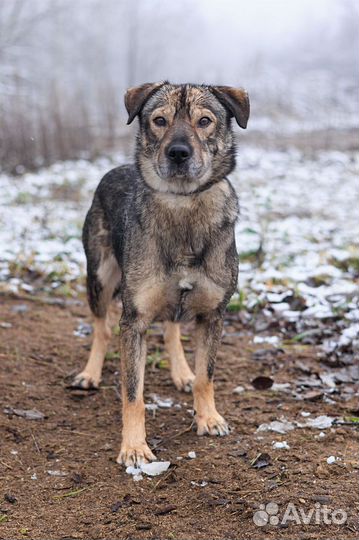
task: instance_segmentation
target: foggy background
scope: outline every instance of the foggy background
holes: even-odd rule
[[[303,140],[318,144],[317,134],[321,132],[320,144],[330,146],[334,143],[330,134],[335,129],[335,144],[341,145],[337,130],[345,130],[345,136],[352,136],[357,124],[358,102],[358,53],[359,49],[358,4],[355,0],[298,0],[284,1],[250,0],[180,0],[173,2],[157,0],[0,0],[0,157],[2,170],[19,173],[65,159],[80,157],[93,158],[113,149],[126,148],[126,138],[131,130],[125,127],[126,117],[122,96],[127,87],[140,83],[166,79],[175,82],[221,83],[246,87],[250,95],[252,112],[247,137],[280,143],[284,136],[288,140],[299,132]]]

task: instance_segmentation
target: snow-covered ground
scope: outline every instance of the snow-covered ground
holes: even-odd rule
[[[77,279],[85,273],[85,259],[81,239],[81,231],[84,218],[91,202],[94,191],[102,176],[110,169],[124,162],[122,155],[116,155],[111,159],[105,158],[92,162],[81,160],[56,163],[50,167],[34,173],[27,173],[21,176],[0,175],[0,203],[1,207],[0,224],[0,278],[3,282],[2,286],[14,292],[24,289],[30,292],[40,286],[42,290],[54,292],[65,283],[71,284],[71,289],[66,289],[68,293],[76,294],[77,289],[83,291],[83,285],[77,283]]]
[[[264,152],[253,147],[240,152],[238,172],[232,176],[241,201],[241,215],[237,230],[238,247],[243,262],[240,266],[240,287],[249,292],[264,293],[270,288],[282,293],[283,299],[272,296],[273,302],[280,302],[285,315],[284,291],[279,291],[287,286],[304,296],[311,313],[319,317],[331,312],[331,306],[339,304],[358,291],[353,275],[359,272],[358,246],[359,232],[359,221],[356,205],[359,195],[359,155],[338,152],[318,152],[315,159],[307,159],[297,150],[282,152]],[[257,295],[252,301],[259,300]]]
[[[319,151],[311,160],[296,149],[288,151],[270,151],[243,145],[239,153],[237,170],[231,177],[240,197],[241,215],[237,228],[237,242],[240,255],[240,271],[238,305],[254,313],[260,305],[263,315],[295,323],[298,329],[306,329],[305,321],[328,321],[341,318],[341,339],[345,341],[345,331],[355,337],[359,329],[358,288],[359,264],[358,242],[359,234],[358,204],[359,196],[359,184],[358,180],[359,156],[352,152]],[[0,174],[0,290],[34,294],[40,291],[56,294],[75,296],[84,290],[84,257],[81,241],[81,226],[98,181],[107,170],[125,161],[120,154],[110,159],[104,158],[91,163],[85,160],[58,163],[46,169],[16,177]],[[326,347],[336,347],[338,342],[327,340]]]
[[[232,178],[240,196],[241,214],[237,229],[237,241],[241,258],[239,277],[239,304],[243,303],[249,312],[257,312],[259,308],[266,319],[271,322],[274,316],[285,329],[286,323],[292,323],[296,331],[308,336],[317,332],[319,339],[311,341],[321,343],[328,354],[342,352],[352,347],[359,351],[359,244],[359,220],[358,216],[359,188],[359,157],[357,153],[318,151],[315,158],[307,159],[299,150],[284,151],[265,151],[255,148],[244,148],[240,152],[237,171]]]

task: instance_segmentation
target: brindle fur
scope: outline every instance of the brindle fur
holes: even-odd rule
[[[125,100],[130,122],[138,115],[139,121],[135,164],[116,168],[107,173],[99,184],[84,224],[83,241],[87,259],[87,287],[89,304],[95,318],[94,340],[88,364],[75,379],[74,386],[83,388],[98,387],[103,361],[113,322],[117,317],[113,315],[114,301],[119,299],[122,303],[121,330],[121,360],[123,411],[123,439],[118,461],[127,465],[155,459],[145,440],[143,385],[146,356],[146,330],[155,319],[165,321],[165,343],[170,356],[172,377],[178,389],[187,389],[193,384],[194,401],[198,434],[227,434],[228,426],[216,409],[214,401],[213,376],[216,353],[220,339],[225,308],[236,287],[238,263],[235,242],[234,227],[238,211],[237,196],[227,176],[235,166],[235,148],[231,122],[232,115],[241,127],[246,127],[249,114],[248,96],[242,89],[193,85],[174,85],[166,82],[144,85],[128,90]],[[196,320],[196,334],[195,377],[186,362],[180,340],[179,321]],[[190,157],[178,163],[169,158],[169,148],[177,143],[190,150]],[[209,118],[209,125],[201,126],[199,120],[204,117]],[[156,125],[158,117],[164,118],[166,125]]]

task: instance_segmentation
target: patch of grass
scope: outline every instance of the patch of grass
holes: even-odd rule
[[[120,355],[119,352],[108,351],[106,354],[105,359],[107,360],[120,359]]]
[[[304,344],[296,342],[294,342],[291,340],[283,340],[282,342],[281,340],[281,344],[284,348],[288,347],[292,351],[298,353],[302,352],[307,351],[313,346],[309,344]]]
[[[62,282],[66,281],[66,277],[70,274],[70,270],[68,264],[63,259],[63,255],[59,254],[53,259],[59,264],[56,264],[56,269],[53,270],[48,273],[46,277],[46,282],[60,281]]]
[[[247,228],[243,229],[242,233],[257,235],[258,237],[259,233],[259,232],[254,229],[250,227],[245,227]]]
[[[296,335],[290,339],[284,341],[285,344],[299,343],[300,342],[305,338],[312,335],[317,332],[315,329],[314,333],[312,329],[309,330],[305,331]]]
[[[78,495],[87,489],[86,487],[78,489],[59,495],[56,495],[52,498],[57,499],[61,499],[65,498],[74,497]]]
[[[86,182],[86,179],[82,177],[75,179],[70,179],[65,177],[61,185],[55,184],[51,185],[50,188],[49,198],[53,200],[66,201],[71,201],[80,202],[82,194],[81,192]]]
[[[348,307],[347,303],[342,303],[342,304],[334,306],[332,306],[332,309],[333,313],[339,317],[344,317],[344,316],[348,309]]]
[[[3,514],[1,514],[0,517],[0,523],[2,523],[6,521],[7,521],[8,517],[7,515]]]
[[[246,261],[251,263],[259,267],[263,264],[265,257],[265,253],[263,247],[263,242],[261,241],[259,246],[257,249],[245,251],[239,253],[239,260],[240,262],[244,262]]]
[[[349,260],[349,266],[355,271],[356,275],[359,275],[359,256],[357,257],[351,257]]]
[[[256,262],[257,260],[258,250],[247,250],[249,251],[244,251],[239,253],[239,261],[242,262],[247,262],[245,261],[252,262]]]
[[[330,263],[337,268],[345,272],[351,272],[358,277],[359,273],[359,256],[354,255],[350,255],[349,257],[344,260],[338,260],[334,258],[330,259]]]
[[[354,416],[350,416],[348,417],[344,417],[344,421],[347,422],[353,423],[355,424],[359,424],[359,417]]]
[[[160,351],[157,347],[155,351],[153,354],[151,354],[147,355],[147,359],[146,364],[152,367],[152,369],[156,369],[157,368],[162,369],[166,369],[168,366],[168,361],[165,359],[163,359]]]
[[[290,288],[291,284],[290,280],[284,277],[272,277],[264,282],[264,283],[270,290],[273,286],[278,285],[285,287]]]
[[[246,299],[246,295],[244,291],[245,290],[240,290],[239,292],[232,297],[227,307],[227,311],[233,313],[238,312],[244,309],[245,307]]]
[[[77,292],[72,289],[71,284],[67,283],[64,283],[58,287],[53,291],[56,296],[72,297],[77,296]]]
[[[116,336],[120,336],[121,330],[119,325],[115,325],[117,326],[114,326],[113,330],[113,334]]]
[[[13,204],[18,205],[25,205],[31,203],[33,200],[33,198],[31,194],[27,192],[19,192],[16,196],[14,200],[13,199]]]
[[[16,277],[22,279],[29,277],[36,279],[43,276],[43,272],[36,268],[35,262],[35,258],[34,254],[30,254],[27,258],[23,257],[9,262],[8,265],[9,272],[11,277]]]

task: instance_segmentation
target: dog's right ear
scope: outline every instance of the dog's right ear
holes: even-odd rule
[[[128,119],[127,124],[131,124],[135,117],[139,114],[149,97],[162,86],[165,82],[159,82],[155,83],[147,83],[137,87],[132,87],[127,90],[124,98],[125,106],[129,116]]]

